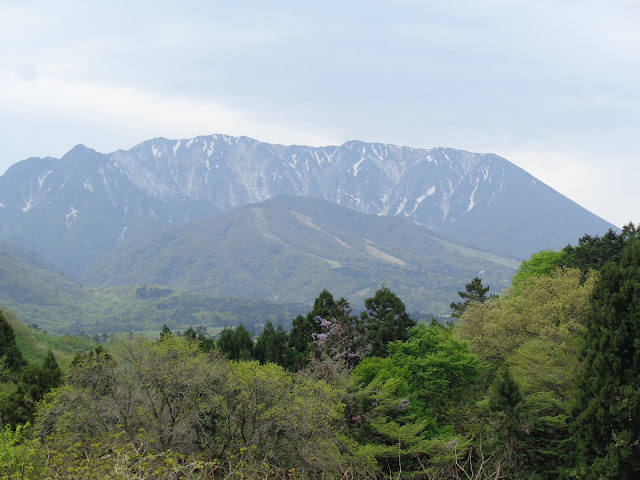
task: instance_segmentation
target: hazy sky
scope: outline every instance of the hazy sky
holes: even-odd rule
[[[568,0],[318,1],[148,1],[0,0],[0,174],[17,161],[33,156],[61,156],[79,142],[103,152],[125,149],[152,137],[183,138],[216,133],[248,136],[271,143],[325,145],[356,139],[419,147],[444,146],[501,155],[588,209],[619,226],[631,220],[640,223],[640,159],[636,153],[640,137],[640,4],[639,0],[577,1]]]

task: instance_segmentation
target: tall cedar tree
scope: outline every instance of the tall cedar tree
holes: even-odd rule
[[[511,475],[515,475],[519,468],[523,454],[521,450],[520,439],[522,435],[521,418],[523,397],[517,383],[511,374],[508,364],[504,363],[498,370],[496,377],[489,391],[488,400],[488,405],[492,415],[494,433],[497,444],[497,451],[501,453],[502,457],[501,461],[506,471]]]
[[[14,331],[12,327],[5,318],[1,310],[0,311],[0,358],[4,357],[7,368],[14,373],[19,373],[23,367],[27,364],[17,346]]]
[[[453,317],[460,318],[471,302],[477,302],[482,303],[488,299],[497,297],[494,294],[487,297],[486,293],[490,290],[490,286],[484,287],[480,278],[476,277],[464,287],[466,291],[458,291],[458,295],[465,301],[461,302],[452,302],[450,305]]]
[[[240,360],[246,361],[252,359],[253,355],[253,342],[251,338],[251,335],[244,325],[240,324],[234,329],[227,327],[223,329],[216,344],[219,350],[231,360],[239,361]]]
[[[267,322],[263,330],[256,340],[254,348],[254,358],[262,364],[269,363],[274,363],[284,367],[285,356],[288,340],[288,335],[280,322],[275,328],[270,320]]]
[[[631,237],[623,250],[619,265],[610,262],[601,270],[599,280],[592,295],[592,307],[586,319],[586,329],[582,355],[585,365],[578,379],[578,389],[573,430],[577,441],[579,474],[587,478],[608,478],[617,479],[640,478],[640,241]]]
[[[372,297],[365,300],[366,311],[361,314],[367,338],[371,346],[370,356],[387,357],[387,343],[398,340],[405,341],[409,336],[409,329],[417,324],[406,312],[404,303],[387,287],[383,286]]]
[[[28,365],[23,368],[16,389],[8,399],[7,404],[8,422],[13,425],[21,424],[32,420],[37,403],[44,398],[44,395],[61,384],[61,372],[56,360],[50,349],[42,367],[35,365]]]

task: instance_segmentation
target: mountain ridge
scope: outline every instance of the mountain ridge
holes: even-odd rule
[[[353,140],[338,146],[314,147],[263,143],[248,137],[210,135],[172,141],[161,137],[143,142],[129,149],[104,154],[79,144],[59,159],[33,157],[13,166],[0,178],[0,237],[23,244],[41,254],[74,277],[80,276],[121,244],[171,225],[204,218],[280,195],[289,195],[319,198],[365,213],[400,217],[459,239],[476,248],[521,260],[541,249],[562,247],[586,233],[601,234],[614,226],[592,214],[505,159],[493,154],[481,154],[441,147],[424,149]]]

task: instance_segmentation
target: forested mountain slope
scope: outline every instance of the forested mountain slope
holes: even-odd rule
[[[225,215],[168,228],[133,245],[120,248],[89,272],[85,279],[88,283],[104,285],[155,283],[217,295],[236,295],[284,301],[311,302],[318,292],[326,288],[340,292],[351,301],[358,303],[384,283],[402,296],[411,311],[419,310],[444,313],[455,293],[468,279],[480,275],[498,291],[508,283],[518,262],[465,247],[442,238],[429,229],[396,218],[366,215],[319,199],[295,197],[276,197],[269,200],[239,208]]]

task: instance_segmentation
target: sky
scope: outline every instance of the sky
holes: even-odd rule
[[[0,174],[19,161],[32,156],[60,157],[78,143],[105,152],[128,148],[154,137],[178,139],[216,133],[243,135],[274,144],[337,145],[354,139],[425,148],[441,146],[500,155],[612,224],[640,223],[640,160],[636,154],[640,135],[640,3],[636,0],[553,0],[331,1],[150,1],[0,0]]]

